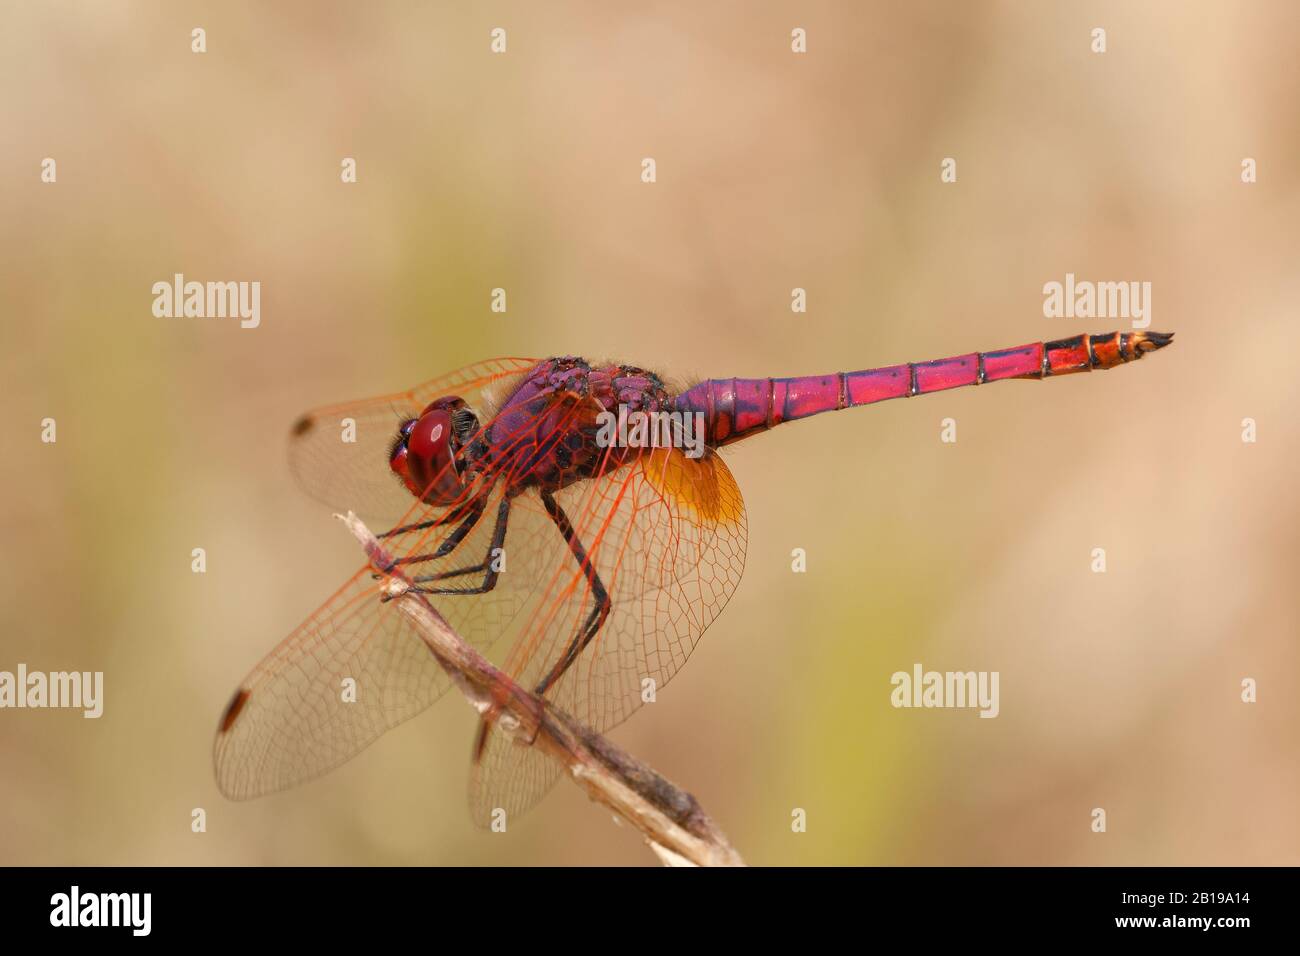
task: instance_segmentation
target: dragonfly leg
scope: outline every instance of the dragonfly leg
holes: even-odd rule
[[[413,524],[395,527],[376,536],[378,539],[382,539],[414,531],[424,530],[437,524],[441,519],[436,518]]]
[[[549,515],[560,531],[589,583],[596,603],[586,621],[570,643],[564,654],[534,690],[537,695],[543,695],[566,671],[595,636],[609,615],[612,605],[607,592],[565,512],[549,492],[543,491],[541,497]]]
[[[495,587],[499,573],[493,565],[493,555],[502,547],[506,533],[510,499],[505,497],[499,507],[492,538],[486,555],[482,563],[476,566],[436,575],[423,576],[412,579],[414,586],[410,590],[417,593],[432,594],[480,594],[489,592]],[[423,583],[474,571],[486,571],[483,580],[478,586],[471,588],[432,588],[419,586]]]
[[[433,553],[396,558],[385,570],[390,572],[393,567],[439,559],[451,553],[474,528],[485,510],[485,505],[480,502],[475,505],[463,521],[439,546]],[[428,522],[421,525],[413,525],[387,532],[381,538],[405,530],[415,530],[431,525],[437,522]],[[440,576],[451,576],[476,570],[482,570],[482,565],[471,568],[467,568],[454,572],[448,572]]]

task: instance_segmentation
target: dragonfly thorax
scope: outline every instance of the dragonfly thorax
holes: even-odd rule
[[[639,448],[605,447],[599,440],[601,416],[629,412],[651,412],[671,407],[670,391],[656,374],[635,366],[616,364],[594,365],[574,355],[543,360],[520,378],[487,429],[489,452],[495,470],[509,474],[514,484],[555,492],[579,480],[616,470],[622,463],[638,456]]]

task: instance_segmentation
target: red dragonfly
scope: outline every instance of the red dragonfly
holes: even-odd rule
[[[645,688],[667,684],[736,589],[746,558],[746,516],[740,490],[716,449],[787,421],[888,399],[1013,378],[1037,379],[1122,365],[1171,342],[1172,333],[1116,332],[855,372],[791,378],[710,379],[680,391],[645,369],[612,363],[593,365],[579,358],[499,359],[474,365],[405,392],[316,410],[301,418],[292,430],[291,467],[309,492],[334,507],[397,522],[380,537],[385,553],[463,638],[483,650],[501,641],[509,647],[503,670],[600,733],[621,722],[641,705]],[[286,788],[341,765],[389,729],[427,708],[451,682],[402,614],[383,597],[385,567],[364,566],[257,666],[237,691],[221,718],[214,749],[216,778],[224,794],[239,800]],[[498,807],[513,817],[539,800],[559,773],[558,765],[497,733],[488,718],[480,724],[471,777],[471,813],[484,826]],[[624,424],[640,413],[677,413],[678,429],[658,444],[606,426],[622,407]],[[344,679],[355,679],[355,700],[344,700]],[[696,448],[687,448],[691,421],[699,423]]]

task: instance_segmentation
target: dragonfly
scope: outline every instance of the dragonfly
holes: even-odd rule
[[[439,699],[452,681],[386,592],[385,575],[398,571],[473,647],[504,649],[504,673],[599,733],[621,723],[675,675],[739,586],[746,558],[747,518],[741,491],[718,450],[776,426],[820,413],[1006,379],[1043,379],[1124,365],[1172,342],[1172,333],[1134,331],[1096,334],[853,372],[785,378],[721,378],[681,387],[641,367],[569,356],[544,359],[504,358],[479,363],[399,393],[320,408],[301,417],[291,430],[290,465],[306,492],[333,507],[386,523],[380,541],[386,565],[362,567],[247,675],[220,718],[214,749],[215,778],[225,796],[243,800],[287,788],[332,770]],[[470,816],[483,827],[501,810],[513,818],[539,801],[561,772],[559,765],[495,728],[490,711],[480,721],[470,772]]]

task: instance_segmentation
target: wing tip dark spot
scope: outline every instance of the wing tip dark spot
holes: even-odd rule
[[[300,437],[310,431],[315,427],[315,419],[309,415],[303,415],[292,426],[291,433],[293,437]]]
[[[242,687],[237,690],[224,712],[220,722],[219,733],[225,733],[229,731],[237,720],[251,693],[248,689]]]

